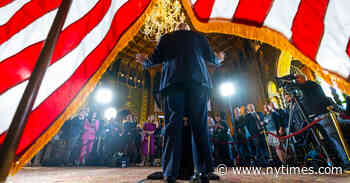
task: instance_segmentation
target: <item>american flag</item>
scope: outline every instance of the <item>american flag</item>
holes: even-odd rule
[[[223,26],[224,33],[235,34],[239,31],[239,25],[230,30],[224,29],[232,24],[239,24],[260,29],[255,33],[242,33],[246,38],[260,37],[253,34],[260,34],[260,32],[274,32],[270,35],[280,35],[305,56],[307,60],[300,60],[314,67],[319,73],[321,72],[332,75],[337,79],[344,81],[349,87],[350,71],[350,0],[182,0],[189,15],[194,14],[194,18],[191,19],[192,23],[196,21],[200,22],[200,26],[195,26],[199,31],[210,32],[221,32],[219,26]],[[283,46],[282,40],[273,40],[274,46],[278,45]],[[213,22],[219,22],[223,24],[213,24]],[[217,28],[210,27],[211,23]],[[346,93],[350,93],[348,88]]]
[[[17,159],[21,157],[55,122],[68,108],[93,77],[102,74],[99,70],[125,33],[143,14],[150,4],[151,0],[73,0],[65,23],[57,42],[50,65],[45,75],[40,89],[17,150]],[[0,113],[1,117],[0,128],[0,142],[2,143],[22,95],[50,28],[62,0],[0,0],[0,7],[0,106]]]

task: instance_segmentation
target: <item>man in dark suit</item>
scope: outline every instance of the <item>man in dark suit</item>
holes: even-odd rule
[[[239,165],[242,166],[249,166],[250,154],[249,150],[246,136],[245,129],[244,129],[246,124],[245,121],[245,115],[241,114],[243,115],[240,114],[240,109],[239,107],[235,107],[234,110],[234,122],[233,120],[234,128],[234,141],[236,141],[237,142],[236,147],[239,157]]]
[[[209,182],[208,174],[213,171],[209,145],[207,115],[207,105],[209,93],[209,89],[212,88],[212,82],[206,66],[205,61],[217,65],[219,65],[224,56],[222,52],[216,57],[210,46],[208,41],[205,36],[197,32],[190,31],[187,24],[182,23],[177,27],[177,31],[166,34],[160,40],[152,55],[148,58],[139,54],[136,57],[137,62],[141,63],[145,69],[153,66],[163,64],[160,86],[160,91],[165,99],[165,134],[164,141],[165,145],[162,157],[163,175],[166,182],[175,182],[179,172],[181,156],[183,122],[184,114],[188,115],[193,136],[192,139],[192,149],[195,169],[199,174],[201,182]]]
[[[266,161],[268,158],[268,152],[266,148],[266,142],[263,134],[260,133],[264,130],[261,124],[263,122],[264,118],[262,113],[260,112],[256,112],[255,107],[253,104],[248,104],[247,107],[248,114],[246,115],[247,127],[248,130],[252,137],[251,142],[253,145],[251,146],[255,149],[252,149],[253,156],[255,157],[255,162],[257,166],[264,166],[266,165]]]
[[[79,154],[81,144],[79,143],[81,136],[83,132],[83,127],[85,120],[86,120],[84,111],[83,110],[79,112],[78,116],[77,116],[70,120],[65,123],[62,128],[63,134],[63,138],[66,142],[67,143],[66,148],[65,164],[69,166],[78,165],[78,162],[77,162]]]

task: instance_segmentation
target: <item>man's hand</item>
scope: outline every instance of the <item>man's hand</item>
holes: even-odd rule
[[[224,60],[225,54],[222,50],[221,52],[215,52],[216,57],[219,59],[220,63]]]
[[[144,63],[147,58],[147,56],[143,54],[136,54],[136,62],[142,64]]]
[[[284,135],[284,131],[285,132],[283,127],[280,127],[279,132],[280,135]]]

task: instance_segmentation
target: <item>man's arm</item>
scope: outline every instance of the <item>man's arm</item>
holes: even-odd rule
[[[164,39],[167,37],[166,35],[162,37],[158,44],[155,48],[154,51],[151,56],[147,58],[147,56],[139,54],[136,55],[136,62],[142,64],[143,68],[147,69],[160,64],[164,61],[164,52],[166,44],[166,40]]]
[[[207,38],[203,35],[201,35],[202,43],[202,45],[201,43],[204,58],[207,62],[214,65],[219,66],[224,59],[224,52],[215,53],[212,49]]]
[[[242,117],[239,117],[239,118],[236,123],[237,128],[244,128],[242,127],[246,126],[246,124],[244,120],[246,120]]]

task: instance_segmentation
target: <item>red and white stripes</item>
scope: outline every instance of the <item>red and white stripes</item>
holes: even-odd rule
[[[118,41],[120,37],[142,13],[151,1],[125,0],[73,0],[65,25],[60,35],[49,67],[42,84],[35,102],[33,111],[30,116],[18,148],[17,153],[21,153],[33,143],[59,116],[99,68]],[[8,1],[10,2],[0,8],[0,17],[5,16],[10,17],[0,19],[0,23],[4,23],[0,27],[0,71],[3,75],[0,79],[0,113],[2,117],[0,125],[0,143],[3,139],[4,133],[8,128],[39,54],[61,1],[62,0],[34,0],[23,2],[23,0]]]
[[[192,7],[196,16],[200,21],[205,22],[215,19],[223,19],[232,22],[256,26],[264,26],[279,32],[285,36],[288,40],[306,56],[315,61],[322,67],[327,70],[332,71],[346,78],[350,76],[350,20],[350,1],[346,0],[253,0],[191,0]]]

